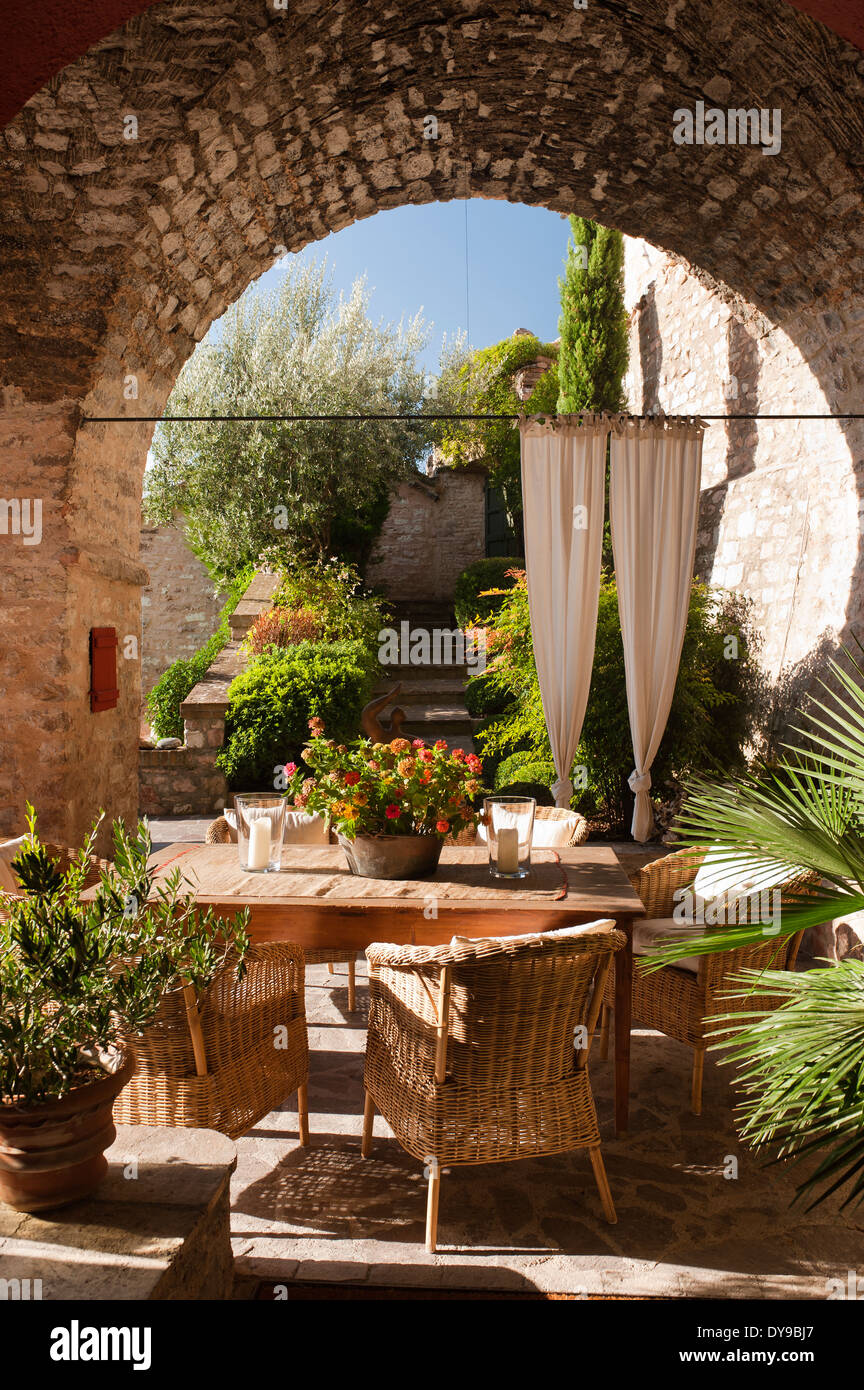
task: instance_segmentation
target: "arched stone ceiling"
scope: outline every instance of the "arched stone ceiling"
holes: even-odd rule
[[[840,296],[860,279],[864,265],[862,207],[864,55],[781,0],[713,0],[657,6],[656,0],[618,0],[576,11],[570,1],[390,0],[390,4],[301,0],[284,13],[261,0],[214,0],[204,15],[199,4],[162,0],[65,68],[32,98],[2,135],[0,374],[32,400],[86,395],[99,380],[140,369],[163,394],[206,327],[273,259],[277,245],[293,250],[359,218],[398,204],[479,195],[584,212],[678,253],[779,321],[803,303]],[[781,110],[782,150],[772,157],[751,146],[677,146],[672,139],[673,112],[698,101]],[[438,139],[424,139],[424,118],[438,120]],[[137,120],[137,139],[124,139],[129,114]]]
[[[5,0],[0,19],[4,75],[0,98],[0,126],[4,125],[48,79],[131,18],[156,4],[160,0],[42,0],[38,6],[31,0]],[[864,0],[789,0],[795,7],[858,47],[864,49]]]

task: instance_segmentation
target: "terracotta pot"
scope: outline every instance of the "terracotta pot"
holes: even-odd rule
[[[362,877],[384,879],[413,879],[433,873],[438,865],[443,842],[438,835],[399,835],[359,836],[352,842],[340,834],[337,838],[345,853],[351,872]]]
[[[109,1167],[104,1152],[117,1137],[112,1114],[115,1099],[135,1072],[134,1054],[127,1049],[124,1062],[117,1073],[76,1088],[59,1100],[50,1100],[28,1106],[0,1103],[0,1200],[19,1211],[34,1212],[57,1207],[91,1194]]]

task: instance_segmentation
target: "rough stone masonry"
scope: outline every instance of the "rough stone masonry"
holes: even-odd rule
[[[215,319],[272,260],[385,207],[469,196],[495,197],[590,215],[681,256],[747,316],[769,326],[766,351],[797,353],[814,402],[838,412],[859,409],[864,308],[858,289],[864,268],[861,169],[864,60],[859,50],[779,0],[690,0],[672,5],[620,0],[576,10],[570,0],[503,0],[491,8],[473,0],[303,0],[282,11],[261,0],[213,0],[207,7],[165,0],[105,39],[38,91],[1,135],[0,451],[4,497],[42,498],[43,538],[37,547],[0,535],[0,833],[20,830],[26,797],[36,802],[49,837],[74,843],[98,806],[130,818],[135,815],[140,663],[121,659],[117,708],[94,716],[89,709],[88,632],[97,624],[140,639],[140,596],[147,577],[139,555],[141,481],[152,425],[85,424],[88,415],[159,415],[182,363]],[[753,146],[676,146],[671,136],[673,113],[698,101],[782,110],[782,150],[768,160]],[[842,423],[842,442],[829,440],[845,479],[841,527],[856,499],[861,426]],[[831,561],[848,572],[840,635],[857,619],[860,561],[844,542]],[[801,647],[821,631],[819,579],[799,613]],[[792,507],[799,500],[793,468],[784,484]]]

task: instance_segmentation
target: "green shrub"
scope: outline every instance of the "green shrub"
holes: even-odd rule
[[[229,708],[226,720],[226,744],[216,759],[233,789],[251,790],[274,787],[274,769],[288,761],[297,761],[308,737],[308,721],[313,715],[323,719],[329,737],[344,741],[357,736],[361,710],[369,698],[375,675],[374,661],[365,645],[356,639],[326,643],[301,642],[287,649],[271,649],[254,659],[229,687]]]
[[[221,611],[216,631],[192,657],[178,660],[168,667],[147,697],[147,713],[155,738],[176,737],[182,739],[184,735],[183,721],[180,712],[180,706],[193,688],[203,677],[218,654],[231,638],[229,618],[252,579],[255,571],[253,566],[246,566],[230,584],[228,597]]]
[[[745,599],[694,582],[678,677],[667,727],[652,768],[653,794],[659,800],[673,796],[683,776],[719,767],[730,773],[746,767],[745,749],[752,737],[762,706],[763,693]],[[503,602],[496,619],[488,667],[471,684],[482,683],[484,700],[507,698],[507,709],[474,736],[484,756],[501,759],[494,776],[497,790],[518,782],[555,780],[531,642],[527,595],[523,577]],[[633,765],[616,584],[613,576],[601,583],[592,680],[581,740],[573,767],[584,766],[586,786],[576,792],[575,803],[588,814],[600,812],[613,829],[626,825],[633,799],[626,782]]]
[[[465,688],[464,702],[469,713],[473,718],[488,719],[503,714],[510,703],[510,697],[490,681],[483,680],[482,673],[471,679]]]
[[[362,642],[370,653],[378,650],[380,630],[389,623],[389,611],[381,598],[366,588],[357,568],[337,558],[310,564],[285,563],[279,588],[273,600],[274,606],[312,611],[319,619],[322,641],[358,640]]]
[[[521,558],[492,557],[480,560],[467,567],[458,577],[455,588],[454,605],[457,624],[461,627],[470,627],[478,617],[482,623],[498,611],[503,600],[500,596],[490,596],[480,599],[479,594],[492,589],[512,589],[516,580],[507,572],[511,570],[523,570],[525,561]]]
[[[540,761],[532,750],[524,750],[512,754],[501,762],[496,769],[494,781],[495,790],[499,792],[511,789],[514,785],[529,782],[543,785],[547,790],[555,779],[555,769],[551,759]]]

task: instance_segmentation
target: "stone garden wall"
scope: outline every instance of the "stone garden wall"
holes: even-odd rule
[[[753,618],[763,640],[761,659],[772,683],[783,670],[785,680],[803,681],[841,634],[860,626],[862,598],[859,550],[864,444],[860,421],[737,421],[710,423],[705,440],[697,573],[713,584],[744,593],[753,600]],[[793,333],[771,325],[755,310],[692,271],[692,267],[642,241],[627,238],[626,299],[630,314],[629,402],[634,412],[661,409],[670,414],[823,413],[832,409],[861,409],[856,354],[864,311],[861,303],[797,315]],[[822,385],[828,380],[834,389],[830,404]]]
[[[243,640],[256,616],[271,606],[278,581],[276,574],[256,573],[229,620],[231,637],[201,681],[194,687],[179,708],[184,724],[184,738],[182,747],[165,749],[143,748],[139,750],[139,814],[150,816],[218,814],[225,806],[228,795],[227,781],[215,761],[224,743],[229,684],[247,663]]]
[[[149,581],[142,595],[142,637],[141,666],[142,698],[146,696],[170,664],[177,659],[191,657],[214,632],[226,596],[216,591],[205,567],[190,550],[184,536],[182,522],[169,526],[144,525],[141,532],[140,560],[149,573]]]
[[[381,587],[389,599],[452,601],[458,576],[469,565],[485,556],[485,473],[478,471],[441,468],[399,487],[393,500],[366,572],[367,583]]]

